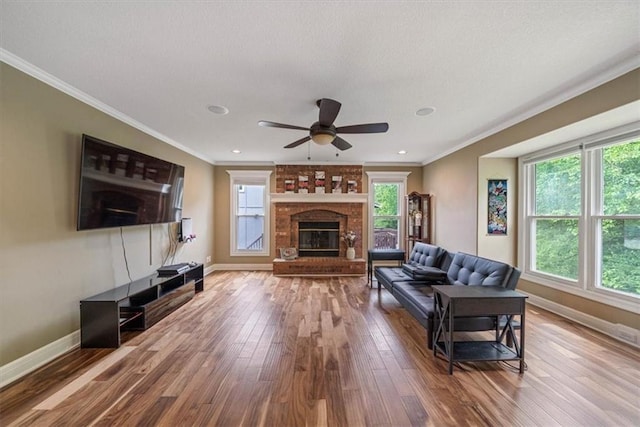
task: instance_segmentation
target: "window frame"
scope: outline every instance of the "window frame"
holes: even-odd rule
[[[368,245],[369,249],[373,249],[374,242],[374,222],[375,214],[374,203],[375,199],[374,184],[394,184],[398,185],[399,223],[398,242],[398,246],[401,250],[405,248],[405,225],[406,216],[404,199],[407,193],[407,177],[412,172],[366,171],[368,178],[368,204],[369,208],[368,221]]]
[[[270,256],[270,185],[272,170],[226,170],[230,177],[230,257],[241,256],[250,257],[257,256]],[[238,198],[235,189],[235,185],[264,185],[264,191],[263,199],[264,207],[264,213],[263,217],[264,223],[263,245],[261,250],[241,250],[237,249],[237,223]]]
[[[519,263],[523,268],[522,278],[528,281],[636,313],[640,313],[640,295],[632,295],[600,286],[600,267],[601,256],[599,225],[603,219],[640,219],[640,215],[603,215],[602,185],[603,167],[601,152],[604,148],[640,138],[640,122],[635,122],[630,124],[581,138],[518,158],[519,195],[518,199],[519,223],[520,221],[518,245]],[[579,234],[578,251],[578,277],[576,281],[559,277],[532,269],[535,252],[532,222],[539,218],[555,218],[555,216],[535,215],[535,163],[571,155],[581,153],[581,207],[578,219]],[[567,215],[566,219],[574,219],[576,215]]]

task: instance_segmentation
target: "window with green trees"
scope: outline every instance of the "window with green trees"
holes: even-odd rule
[[[639,132],[634,132],[618,139],[612,138],[587,144],[577,144],[572,148],[563,147],[564,151],[557,155],[550,153],[537,158],[533,157],[523,162],[525,217],[525,236],[526,271],[558,282],[588,290],[601,290],[610,291],[620,296],[640,297],[640,143]]]
[[[601,263],[598,272],[598,285],[606,288],[640,295],[640,139],[630,142],[606,147],[596,152],[596,163],[602,163],[602,186],[596,197],[597,204],[601,206],[602,215],[596,217],[596,227]]]
[[[400,193],[400,184],[396,183],[373,183],[373,197],[374,201],[373,212],[373,223],[374,241],[373,247],[377,249],[395,249],[399,248],[400,240],[401,209],[401,204],[402,197]]]
[[[407,178],[410,172],[404,171],[390,171],[370,170],[365,172],[368,176],[369,210],[368,245],[369,249],[398,249],[403,247],[403,207],[407,184]]]

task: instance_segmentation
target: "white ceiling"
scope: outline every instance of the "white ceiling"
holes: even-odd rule
[[[615,77],[640,65],[640,2],[634,1],[243,1],[1,1],[0,6],[0,47],[3,60],[51,83],[171,143],[212,162],[304,162],[310,149],[312,162],[337,161],[367,163],[429,162]],[[260,119],[307,127],[317,120],[316,98],[334,98],[343,104],[336,126],[385,121],[391,126],[387,134],[343,135],[354,147],[336,156],[336,148],[309,143],[291,150],[282,147],[306,135],[304,131],[258,127]],[[208,105],[225,105],[231,112],[219,117],[206,110]],[[424,118],[415,115],[416,109],[433,105],[437,112]],[[78,133],[92,131],[79,126]]]

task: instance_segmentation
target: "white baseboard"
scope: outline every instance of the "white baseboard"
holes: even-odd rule
[[[267,264],[213,264],[213,270],[220,271],[271,271],[273,268],[272,263]]]
[[[44,346],[20,358],[0,367],[0,388],[5,386],[33,371],[65,353],[80,346],[80,331],[78,330],[70,334]]]
[[[518,291],[528,295],[527,303],[541,308],[602,333],[631,346],[639,348],[638,337],[640,337],[640,330],[635,329],[622,324],[615,324],[554,302],[526,292]],[[625,339],[622,337],[628,337],[631,339]]]

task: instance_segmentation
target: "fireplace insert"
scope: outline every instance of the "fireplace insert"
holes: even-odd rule
[[[303,222],[299,222],[298,245],[298,257],[338,257],[340,249],[340,239],[339,222],[315,221],[311,221]]]

